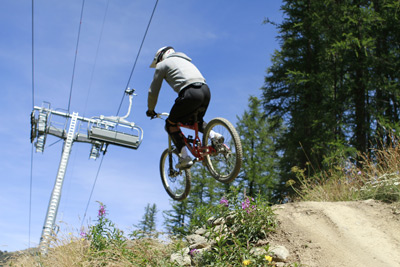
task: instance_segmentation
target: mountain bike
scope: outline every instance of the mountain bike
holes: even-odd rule
[[[211,120],[204,129],[202,141],[199,136],[199,127],[197,121],[197,113],[195,113],[193,119],[194,123],[184,124],[178,122],[177,126],[183,137],[185,145],[194,157],[193,163],[200,162],[204,164],[213,178],[222,183],[230,183],[236,178],[240,170],[243,156],[241,142],[238,133],[232,124],[226,119],[218,117]],[[190,168],[184,169],[176,168],[176,165],[179,161],[179,152],[173,145],[171,138],[168,135],[168,148],[163,151],[160,161],[160,169],[161,179],[164,187],[169,196],[175,200],[182,201],[189,195],[191,186],[191,173]],[[220,134],[224,138],[211,138],[209,134],[213,131]],[[184,134],[182,128],[188,129],[194,131],[194,136]],[[156,113],[155,118],[169,117],[169,113]]]

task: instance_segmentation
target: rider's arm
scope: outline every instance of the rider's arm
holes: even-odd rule
[[[154,110],[157,103],[158,97],[162,84],[165,75],[163,70],[159,68],[156,68],[154,75],[153,80],[149,89],[148,94],[148,110]]]

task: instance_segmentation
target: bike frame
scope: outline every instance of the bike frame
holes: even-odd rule
[[[184,140],[185,145],[193,156],[196,158],[195,161],[203,161],[204,157],[211,154],[216,152],[214,148],[211,146],[203,146],[201,140],[199,136],[198,123],[196,122],[192,125],[190,125],[178,123],[177,127],[182,135]],[[189,135],[188,137],[182,132],[181,128],[184,128],[192,130],[196,133],[195,134],[194,138]],[[172,141],[170,137],[169,138],[169,148],[171,151],[172,147]]]

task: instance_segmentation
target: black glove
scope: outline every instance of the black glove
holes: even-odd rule
[[[157,115],[155,111],[153,110],[147,110],[146,112],[146,116],[153,118],[154,117]]]

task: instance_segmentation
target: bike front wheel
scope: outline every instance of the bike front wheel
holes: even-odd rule
[[[181,201],[185,199],[188,195],[190,191],[191,185],[191,174],[189,169],[182,170],[174,167],[179,161],[179,155],[175,150],[171,151],[167,148],[162,154],[160,161],[160,171],[162,183],[166,191],[171,198],[175,200]]]
[[[241,167],[243,154],[240,138],[234,126],[227,120],[223,118],[214,118],[206,125],[203,135],[203,146],[212,146],[215,151],[204,158],[205,164],[211,175],[217,180],[223,183],[230,183],[236,178],[239,173]],[[212,137],[212,130],[216,133],[221,134],[223,138],[218,138]]]

